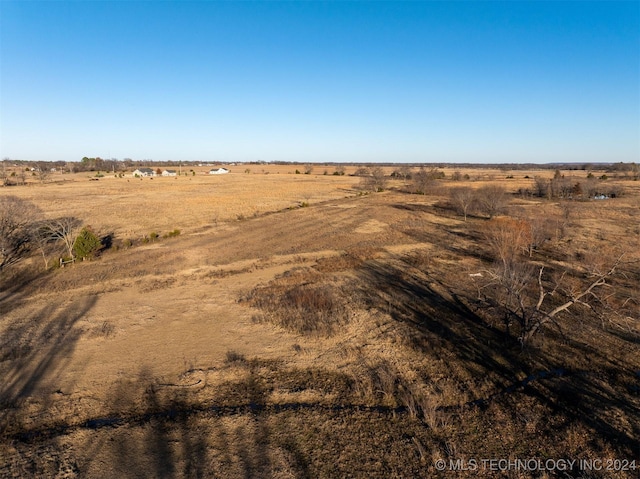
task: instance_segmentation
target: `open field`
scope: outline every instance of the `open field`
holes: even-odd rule
[[[92,182],[86,173],[52,176],[48,183],[0,188],[0,196],[14,195],[37,204],[48,218],[73,215],[102,235],[112,234],[114,245],[94,260],[45,271],[37,255],[0,273],[0,477],[327,477],[554,477],[633,478],[640,471],[640,235],[640,181],[606,180],[623,188],[624,196],[602,200],[562,201],[515,193],[532,186],[533,176],[553,177],[553,171],[460,170],[469,180],[437,180],[430,195],[409,194],[406,180],[390,179],[386,192],[362,194],[359,177],[332,175],[333,167],[316,166],[311,175],[296,174],[293,165],[233,166],[229,175],[207,176],[198,168],[194,176],[148,179],[104,177]],[[560,317],[558,329],[549,322],[525,346],[503,325],[504,317],[487,299],[496,256],[487,239],[488,217],[473,212],[465,222],[449,205],[448,187],[469,186],[475,190],[487,185],[504,185],[510,201],[499,218],[543,218],[549,222],[548,237],[519,260],[543,269],[551,303],[558,306],[563,289],[576,291],[624,253],[618,274],[607,278],[607,292],[589,307],[577,304]],[[612,467],[595,470],[499,470],[482,463],[483,459],[599,460]],[[122,241],[177,229],[181,235],[122,247]],[[561,172],[583,182],[587,171]],[[474,459],[480,467],[453,471],[451,464],[473,465]],[[604,314],[611,304],[617,314]]]

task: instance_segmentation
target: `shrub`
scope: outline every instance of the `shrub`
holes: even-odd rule
[[[82,229],[74,241],[73,248],[74,256],[79,259],[92,258],[101,249],[102,245],[100,238],[95,234],[89,226]]]
[[[226,355],[225,361],[227,364],[236,363],[244,363],[246,362],[246,358],[243,354],[238,352],[234,350],[227,350]]]
[[[298,285],[288,288],[274,284],[265,287],[257,288],[251,293],[250,300],[253,306],[260,308],[264,314],[253,317],[256,322],[269,321],[289,331],[305,335],[331,336],[337,326],[345,323],[348,319],[348,314],[341,298],[332,287],[324,285],[312,285],[308,284]]]

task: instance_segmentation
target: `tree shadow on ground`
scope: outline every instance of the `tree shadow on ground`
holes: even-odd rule
[[[389,261],[384,262],[373,260],[365,263],[358,273],[359,293],[367,306],[386,313],[394,320],[410,326],[414,334],[410,344],[427,355],[448,358],[448,370],[456,380],[456,369],[478,377],[483,376],[491,378],[496,392],[459,406],[481,406],[519,391],[533,397],[559,415],[566,418],[564,428],[579,423],[596,432],[600,444],[626,454],[629,460],[640,453],[640,401],[638,394],[640,387],[640,364],[623,365],[611,360],[611,354],[591,342],[579,343],[575,341],[560,344],[561,339],[550,335],[544,338],[544,347],[532,346],[523,350],[517,341],[493,327],[467,307],[473,298],[466,298],[459,288]],[[577,353],[587,358],[593,369],[589,371],[574,370],[571,366]],[[639,344],[637,338],[623,334],[635,344]],[[611,335],[619,341],[621,334]]]
[[[261,381],[253,373],[235,385],[241,404],[228,408],[208,407],[198,402],[193,393],[186,389],[161,387],[148,371],[142,368],[136,381],[121,381],[114,386],[110,406],[113,417],[90,421],[80,426],[85,429],[93,427],[78,466],[81,473],[91,476],[102,472],[106,464],[109,468],[108,473],[118,477],[161,478],[179,477],[204,478],[218,473],[247,478],[268,477],[272,468],[270,452],[272,434],[267,423],[267,415],[264,411],[265,393]]]
[[[458,363],[473,374],[496,373],[508,382],[519,372],[528,370],[526,362],[521,360],[519,344],[499,330],[486,324],[477,314],[470,310],[460,296],[441,282],[418,272],[392,263],[373,260],[366,262],[358,272],[358,280],[359,294],[368,308],[374,308],[388,313],[393,320],[409,325],[415,334],[411,340],[412,345],[423,352],[432,354],[438,350],[445,350],[456,357]]]
[[[23,268],[16,268],[12,270],[4,271],[0,275],[0,318],[6,313],[15,308],[24,302],[27,293],[29,292],[28,287],[42,277],[42,272],[39,271],[32,267],[27,267]]]
[[[56,385],[56,378],[66,367],[81,333],[75,326],[96,303],[96,296],[85,296],[72,301],[67,305],[49,304],[27,318],[6,327],[0,346],[1,367],[3,380],[0,384],[0,434],[10,429],[19,428],[27,413],[22,408],[26,403],[37,404],[38,413],[46,413],[49,398],[54,391],[45,390]],[[54,419],[44,414],[44,421],[50,421]],[[28,415],[34,415],[35,411],[31,410]]]

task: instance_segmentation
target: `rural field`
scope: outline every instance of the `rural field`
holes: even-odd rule
[[[317,165],[306,175],[302,165],[231,165],[229,175],[207,175],[204,167],[187,167],[179,177],[136,178],[128,174],[59,173],[0,189],[0,205],[29,206],[38,225],[73,216],[74,236],[87,225],[103,244],[84,259],[58,267],[66,248],[53,237],[20,250],[22,257],[0,270],[0,477],[145,477],[295,478],[490,477],[635,478],[640,471],[640,180],[608,172],[458,168],[363,171],[349,165],[341,176],[334,166]]]

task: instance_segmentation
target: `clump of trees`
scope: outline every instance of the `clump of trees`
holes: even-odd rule
[[[484,238],[496,262],[493,268],[489,268],[478,285],[478,298],[502,320],[507,335],[514,334],[523,346],[527,345],[544,326],[551,326],[564,335],[563,317],[572,310],[582,307],[595,311],[594,304],[605,304],[609,295],[605,295],[605,288],[619,271],[623,258],[622,254],[610,258],[609,266],[604,267],[593,264],[583,264],[571,274],[566,270],[547,271],[547,267],[531,260],[534,251],[549,238],[551,226],[549,221],[537,218],[505,218],[493,218],[482,226]]]
[[[68,262],[72,262],[78,259],[86,259],[95,256],[103,247],[102,241],[90,227],[82,227],[82,221],[72,216],[50,219],[45,218],[42,212],[36,205],[29,201],[15,196],[0,197],[0,272],[8,266],[16,264],[37,252],[41,255],[44,263],[45,269],[49,267],[49,260],[51,256],[57,256]]]
[[[43,216],[42,212],[37,206],[30,202],[15,196],[4,196],[0,198],[0,271],[10,265],[18,263],[26,257],[33,247],[34,226]]]
[[[546,245],[563,238],[575,204],[569,201],[560,202],[559,214],[553,215],[531,213],[519,217],[505,216],[509,196],[502,186],[489,185],[476,189],[465,187],[456,187],[449,190],[448,204],[466,221],[470,214],[482,215],[486,220],[481,223],[480,230],[481,244],[485,245],[494,261],[493,265],[474,278],[480,303],[491,318],[500,318],[506,334],[517,338],[524,348],[543,329],[550,326],[564,335],[567,316],[584,308],[603,316],[615,314],[614,308],[607,305],[620,300],[614,298],[608,288],[614,281],[619,281],[624,255],[619,253],[603,255],[606,265],[598,265],[594,262],[582,262],[570,270],[557,265],[551,267],[540,254]],[[553,186],[558,195],[569,195],[569,188],[563,189],[565,179],[559,174],[554,179],[545,183]],[[576,189],[574,184],[570,190],[576,195]]]
[[[457,187],[449,189],[449,205],[460,215],[464,217],[465,222],[470,214],[481,214],[486,216],[490,219],[504,211],[509,201],[509,197],[504,188],[498,185],[489,185],[477,189],[473,189],[469,187]]]
[[[601,176],[598,180],[592,173],[583,181],[576,181],[570,178],[563,177],[558,169],[551,180],[537,176],[534,178],[533,191],[536,197],[555,199],[565,199],[594,198],[600,196],[604,196],[612,198],[621,197],[624,193],[623,188],[619,185],[606,183],[606,175]]]

